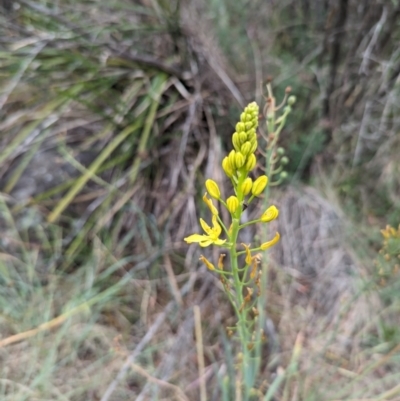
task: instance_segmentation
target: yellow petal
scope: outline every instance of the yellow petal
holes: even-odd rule
[[[209,225],[201,218],[200,217],[200,222],[201,226],[205,232],[206,232],[209,236],[212,231]],[[213,217],[215,217],[214,215]]]
[[[213,234],[218,238],[222,231],[222,229],[218,222],[216,215],[213,215],[212,219],[213,229]]]
[[[278,242],[280,238],[280,234],[277,232],[274,238],[271,240],[262,244],[261,244],[260,248],[263,250],[265,250],[273,246],[274,245]]]
[[[205,193],[203,197],[203,201],[206,203],[210,210],[213,215],[218,215],[218,211],[216,207],[213,204],[212,200],[207,198],[207,193]]]
[[[184,238],[184,242],[185,241],[188,243],[198,243],[207,240],[209,240],[209,237],[202,235],[197,234],[193,234],[188,237]]]
[[[209,246],[214,243],[208,236],[207,239],[203,241],[199,242],[199,244],[201,247],[205,247]]]
[[[241,244],[245,247],[246,255],[245,261],[247,265],[250,265],[252,261],[252,259],[250,249],[250,245],[251,244],[247,245],[243,243]]]
[[[208,269],[212,271],[216,269],[215,268],[214,265],[210,262],[202,255],[201,256],[199,259],[200,260],[206,265]]]

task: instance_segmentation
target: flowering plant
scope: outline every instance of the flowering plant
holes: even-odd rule
[[[287,174],[281,170],[288,160],[282,148],[276,149],[278,138],[295,99],[290,96],[282,115],[276,119],[276,111],[286,103],[287,96],[281,106],[276,108],[270,85],[267,85],[269,95],[264,113],[266,117],[269,137],[263,137],[267,140],[266,154],[267,164],[265,169],[266,173],[253,178],[249,175],[256,169],[258,142],[257,132],[259,117],[259,106],[254,102],[248,104],[241,115],[232,138],[233,149],[222,161],[222,168],[232,184],[233,194],[226,199],[222,198],[218,184],[212,178],[205,181],[206,191],[203,200],[211,212],[212,228],[200,217],[200,224],[204,232],[203,234],[192,234],[184,239],[188,244],[197,243],[202,247],[213,245],[227,250],[229,254],[229,268],[224,263],[225,254],[221,252],[217,265],[201,254],[200,259],[210,270],[219,275],[220,280],[237,317],[237,326],[228,328],[228,334],[232,335],[236,332],[242,346],[241,358],[242,374],[244,378],[244,395],[246,400],[249,396],[256,378],[259,361],[256,357],[256,351],[265,336],[259,318],[262,314],[257,305],[263,293],[261,288],[262,276],[267,274],[265,269],[260,269],[261,253],[276,244],[281,237],[277,231],[272,238],[267,238],[258,245],[238,244],[240,231],[245,227],[258,223],[265,224],[278,218],[280,210],[274,205],[264,206],[264,210],[257,219],[246,222],[242,221],[244,211],[251,203],[265,194],[267,186],[271,185],[270,179],[275,175],[280,174],[280,178],[271,184],[278,184]],[[218,208],[214,205],[213,200],[217,201],[222,207],[226,208],[230,215],[230,225],[225,225],[219,214]],[[279,161],[282,165],[275,169],[274,165]]]

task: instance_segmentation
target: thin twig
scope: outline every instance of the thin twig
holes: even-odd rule
[[[194,308],[195,325],[196,341],[197,355],[199,371],[200,393],[200,401],[206,401],[207,399],[205,381],[205,365],[204,358],[203,341],[201,323],[201,317],[199,305],[195,305]]]

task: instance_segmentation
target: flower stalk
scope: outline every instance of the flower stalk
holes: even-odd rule
[[[263,312],[265,300],[259,298],[265,296],[263,287],[266,282],[266,268],[260,269],[261,254],[255,252],[263,252],[276,244],[280,238],[279,232],[272,238],[263,238],[259,245],[239,244],[240,231],[245,227],[256,224],[265,225],[278,218],[279,210],[275,205],[265,207],[258,219],[242,223],[243,212],[251,202],[265,195],[275,172],[283,170],[273,166],[285,155],[281,150],[275,151],[279,135],[285,123],[293,99],[289,98],[281,116],[276,118],[276,111],[286,103],[286,96],[282,106],[276,108],[270,84],[267,88],[269,95],[267,106],[264,110],[269,134],[266,157],[266,174],[257,176],[252,173],[257,164],[256,151],[259,145],[256,131],[258,126],[259,108],[255,102],[249,104],[244,110],[232,136],[233,148],[222,162],[222,168],[232,184],[233,192],[226,200],[221,198],[221,192],[216,182],[207,178],[205,185],[207,191],[203,198],[211,213],[212,228],[202,218],[199,222],[205,234],[193,234],[185,238],[186,243],[197,243],[202,247],[213,245],[226,249],[229,253],[229,267],[224,264],[224,253],[218,260],[217,267],[202,255],[200,259],[213,274],[218,274],[221,282],[236,315],[237,321],[236,327],[227,329],[230,335],[237,335],[241,346],[240,361],[241,369],[243,400],[248,400],[255,384],[260,363],[260,347],[265,334],[262,330],[263,324]],[[231,223],[225,225],[219,215],[218,209],[213,203],[214,199],[229,211]],[[220,238],[223,233],[227,235],[225,239]],[[275,132],[270,131],[274,126]]]

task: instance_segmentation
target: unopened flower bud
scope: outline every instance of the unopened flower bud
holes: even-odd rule
[[[255,155],[253,153],[248,156],[245,166],[246,170],[250,172],[251,171],[253,170],[256,165],[257,161]]]
[[[223,159],[222,163],[222,167],[227,176],[230,178],[233,176],[234,172],[227,156]]]
[[[243,154],[239,152],[236,152],[235,157],[235,164],[237,169],[241,168],[245,163],[246,160]]]
[[[283,180],[284,180],[288,177],[288,173],[285,171],[283,171],[280,175],[280,179]]]
[[[240,144],[242,144],[246,142],[247,140],[247,136],[246,132],[240,132],[239,136]]]
[[[292,95],[293,96],[289,96],[287,104],[288,103],[291,107],[296,101],[296,97]]]
[[[248,140],[254,136],[255,134],[256,136],[256,129],[254,128],[249,129],[251,130],[247,130],[246,134],[247,133]]]
[[[218,186],[216,182],[210,179],[208,179],[205,184],[208,192],[210,195],[212,197],[218,200],[219,198],[220,200],[220,191]]]
[[[252,194],[255,196],[259,196],[264,190],[268,183],[268,177],[265,175],[263,175],[256,179],[257,180],[253,183],[252,190]]]
[[[236,196],[232,196],[228,198],[226,202],[227,204],[228,209],[231,214],[234,214],[237,210],[239,206],[239,201],[237,197]]]
[[[284,155],[281,159],[281,164],[283,165],[287,165],[289,162],[289,158],[285,156]]]
[[[279,156],[283,156],[285,153],[285,149],[282,147],[278,147],[277,149],[277,153]]]
[[[248,141],[242,145],[240,149],[240,153],[242,153],[245,157],[250,153],[252,146],[252,144]]]
[[[247,177],[244,181],[242,185],[242,192],[245,196],[249,194],[251,190],[252,186],[252,179],[249,177]]]
[[[237,132],[235,132],[232,136],[232,142],[234,147],[236,151],[240,151],[241,146],[239,133]]]
[[[256,151],[258,144],[257,140],[253,143],[252,144],[252,145],[250,149],[250,153],[254,153]]]
[[[241,122],[240,122],[236,124],[236,128],[235,126],[237,132],[239,133],[245,131],[245,124]]]
[[[264,212],[260,219],[263,222],[267,223],[271,221],[276,219],[279,215],[279,210],[275,207],[277,206],[272,205]]]
[[[232,168],[233,169],[235,170],[236,169],[236,165],[235,158],[236,154],[235,150],[233,150],[229,153],[228,157],[230,164]]]

